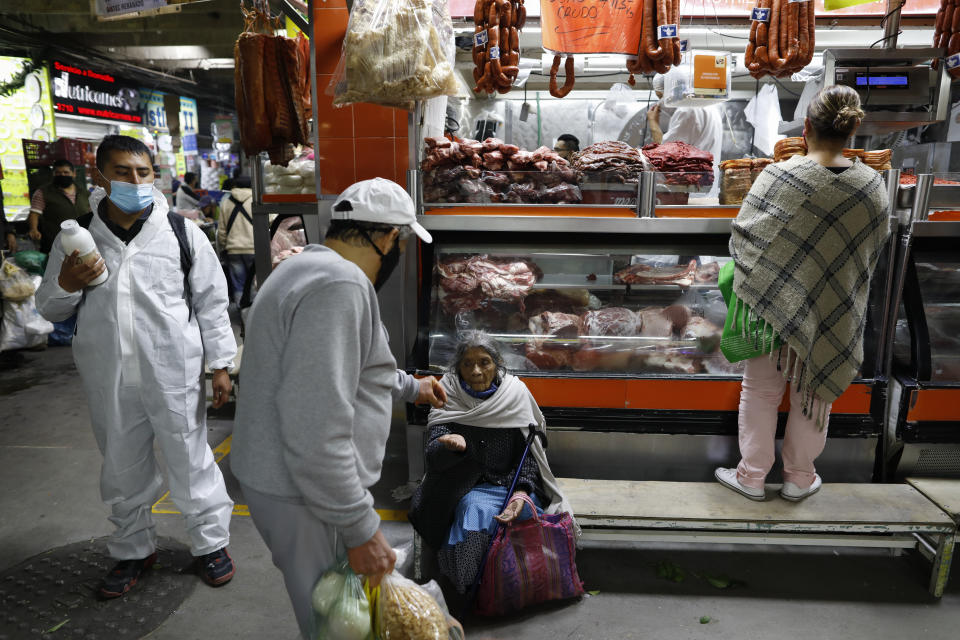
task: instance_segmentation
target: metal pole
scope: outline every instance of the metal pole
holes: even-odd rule
[[[900,31],[901,13],[905,0],[887,0],[886,5],[886,16],[884,24],[884,45],[886,49],[892,50],[897,48],[898,35]]]
[[[644,171],[640,173],[639,190],[638,197],[639,217],[651,218],[655,216],[656,195],[655,172]]]
[[[927,220],[930,193],[935,177],[931,174],[919,174],[917,178],[916,190],[911,213],[910,223]]]

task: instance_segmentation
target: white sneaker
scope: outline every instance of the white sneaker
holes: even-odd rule
[[[822,480],[818,474],[816,474],[813,483],[808,487],[803,489],[791,482],[784,482],[779,495],[784,499],[793,502],[798,502],[815,493],[822,487]]]
[[[720,467],[715,470],[715,477],[720,483],[750,499],[756,501],[765,501],[765,490],[762,488],[755,488],[746,486],[740,483],[737,476],[737,468],[724,468]]]

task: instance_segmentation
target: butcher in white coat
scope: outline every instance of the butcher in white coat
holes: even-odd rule
[[[224,404],[232,388],[228,374],[237,350],[227,311],[228,298],[223,270],[209,242],[197,226],[170,219],[165,198],[155,187],[150,151],[138,140],[124,136],[106,136],[97,150],[98,184],[90,198],[92,212],[80,225],[88,226],[103,260],[82,264],[75,253],[65,257],[61,235],[55,239],[43,281],[37,293],[37,307],[45,318],[57,322],[79,313],[72,352],[87,396],[94,435],[104,458],[101,474],[101,494],[116,528],[108,543],[109,554],[118,561],[99,588],[101,598],[121,597],[156,560],[156,532],[150,509],[159,496],[162,480],[153,449],[155,440],[167,461],[170,495],[185,518],[192,553],[197,559],[202,579],[215,586],[229,581],[235,571],[227,549],[232,503],[206,438],[203,359],[213,372],[214,407]],[[86,286],[107,268],[109,278],[97,287]],[[181,248],[189,257],[186,267],[181,258]]]

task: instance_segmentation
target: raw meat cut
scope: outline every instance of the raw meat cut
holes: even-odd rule
[[[643,160],[641,155],[637,150],[626,143],[619,141],[605,141],[588,146],[578,154],[573,164],[574,168],[584,173],[587,180],[603,182],[636,183],[643,168]]]
[[[529,326],[531,333],[538,335],[565,338],[578,338],[581,332],[581,321],[579,316],[571,314],[551,312],[547,311],[533,317],[529,321]]]
[[[583,335],[588,336],[632,336],[636,335],[637,318],[635,313],[629,309],[616,307],[610,307],[594,311],[588,311],[581,316]]]
[[[667,142],[669,143],[645,145],[642,149],[644,155],[656,171],[666,174],[664,180],[666,184],[711,186],[714,180],[713,169],[713,154],[683,142]]]
[[[687,265],[672,267],[655,267],[640,263],[632,265],[620,271],[615,274],[615,281],[624,284],[673,284],[682,287],[687,287],[693,284],[697,271],[696,260],[691,260]]]
[[[446,313],[457,313],[463,311],[476,309],[487,302],[496,301],[520,302],[522,308],[523,300],[529,293],[541,275],[533,264],[520,260],[500,259],[490,259],[485,255],[476,255],[471,257],[443,260],[436,265],[439,278],[439,286],[446,295],[441,302]]]
[[[722,334],[722,329],[718,327],[704,318],[697,316],[693,316],[688,321],[682,331],[681,335],[682,339],[688,339],[697,340],[700,351],[707,353],[711,353],[717,350],[719,347]]]
[[[600,370],[607,371],[625,371],[629,369],[634,354],[632,349],[619,349],[612,346],[583,348],[573,354],[571,365],[574,370],[583,372]]]
[[[636,335],[644,337],[659,337],[666,338],[673,336],[673,324],[671,320],[662,314],[664,308],[647,308],[640,310],[637,314]]]
[[[706,284],[715,284],[718,282],[718,278],[720,266],[717,262],[710,262],[712,263],[702,264],[697,268],[695,279],[697,283]]]
[[[574,356],[573,352],[567,350],[547,349],[533,343],[528,343],[525,352],[526,357],[540,370],[554,370],[570,367]]]
[[[703,370],[700,360],[669,349],[653,349],[636,352],[630,366],[634,370],[692,375],[699,373]]]

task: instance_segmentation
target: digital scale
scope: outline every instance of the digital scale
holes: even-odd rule
[[[857,49],[828,49],[824,51],[824,86],[841,85],[849,86],[858,92],[864,109],[867,113],[857,133],[861,135],[885,134],[943,121],[948,117],[951,79],[942,62],[943,50],[938,48],[861,48]],[[941,62],[934,70],[932,62],[941,58]]]

